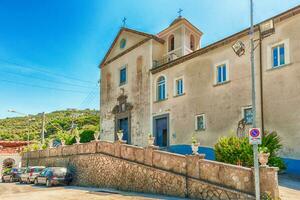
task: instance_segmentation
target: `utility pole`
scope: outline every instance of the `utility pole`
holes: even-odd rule
[[[45,141],[44,137],[45,139],[45,112],[43,112],[42,115],[42,130],[41,135],[42,143],[43,145]]]
[[[253,124],[253,128],[257,128],[256,125],[256,97],[255,78],[255,70],[254,51],[254,34],[253,15],[253,0],[250,0],[250,22],[251,26],[250,30],[251,50],[251,67],[252,87],[252,105],[253,121],[252,126]],[[258,153],[258,144],[253,144],[254,167],[255,188],[255,192],[256,200],[260,200],[260,187],[259,172]]]

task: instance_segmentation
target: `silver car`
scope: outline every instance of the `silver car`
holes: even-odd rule
[[[20,177],[20,183],[28,183],[26,184],[34,183],[34,182],[36,178],[45,168],[45,166],[31,166],[27,168],[25,173],[21,174]]]

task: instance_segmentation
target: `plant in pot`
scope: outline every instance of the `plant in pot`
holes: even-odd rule
[[[71,132],[71,134],[75,136],[76,144],[80,144],[80,134],[77,128],[78,127],[74,128]]]
[[[50,147],[48,148],[53,148],[53,143],[54,139],[50,139],[49,142],[48,146]]]
[[[267,166],[268,161],[270,154],[268,151],[268,148],[266,147],[259,147],[259,161],[262,167],[263,166]]]
[[[94,136],[95,141],[99,141],[100,131],[95,131]]]
[[[192,146],[191,144],[192,149],[192,153],[193,155],[197,155],[198,153],[198,149],[200,145],[200,144],[196,139],[194,135],[192,137]]]
[[[155,137],[154,138],[153,134],[149,133],[148,136],[148,146],[150,146],[154,145]]]
[[[122,141],[123,135],[123,130],[119,129],[121,130],[117,131],[118,140],[121,141]]]

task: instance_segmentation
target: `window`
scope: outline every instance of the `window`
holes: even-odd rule
[[[174,35],[170,35],[172,36],[169,36],[168,43],[168,49],[169,51],[173,51],[175,48],[175,40]]]
[[[120,43],[120,47],[121,49],[125,48],[126,44],[126,39],[122,38],[124,39],[121,39]]]
[[[284,66],[290,63],[290,54],[289,43],[289,39],[285,39],[285,40],[279,42],[279,43],[268,45],[267,50],[267,68],[269,69],[273,69],[278,68],[282,66]]]
[[[216,82],[217,84],[226,82],[227,80],[228,82],[228,78],[227,65],[225,64],[220,64],[222,65],[218,65],[216,69]]]
[[[253,116],[252,107],[246,107],[244,108],[243,109],[243,117],[244,119],[246,124],[252,124],[253,120]]]
[[[120,85],[126,84],[127,80],[127,70],[126,66],[125,66],[121,68],[120,71]]]
[[[176,79],[175,80],[174,95],[175,96],[179,96],[184,94],[184,84],[183,77]]]
[[[195,45],[195,39],[193,35],[190,35],[190,48],[193,52],[194,51]]]
[[[285,49],[284,44],[279,44],[281,45],[278,45],[272,48],[272,62],[273,60],[272,66],[273,68],[278,67],[285,64]]]
[[[198,114],[195,118],[195,130],[205,130],[206,126],[205,128],[205,115],[203,114],[199,115]]]
[[[162,76],[158,78],[157,85],[157,99],[158,101],[166,99],[166,80],[164,76]]]

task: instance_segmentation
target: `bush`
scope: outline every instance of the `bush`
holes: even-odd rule
[[[253,152],[252,147],[253,146],[249,145],[248,138],[228,137],[221,137],[215,147],[216,160],[222,162],[240,165],[247,166],[252,166],[253,164]]]
[[[94,140],[94,135],[95,131],[91,130],[85,130],[81,132],[80,135],[80,142],[82,143],[86,143],[91,141]]]
[[[216,160],[222,162],[240,165],[248,167],[253,167],[253,154],[252,145],[249,144],[248,138],[239,138],[235,136],[229,137],[221,137],[215,147]],[[260,149],[267,149],[267,152],[270,153],[269,162],[268,161],[269,166],[279,167],[280,170],[286,169],[285,164],[281,158],[277,156],[278,151],[282,148],[280,137],[274,132],[270,133],[266,132],[263,136],[261,145],[259,145]]]

